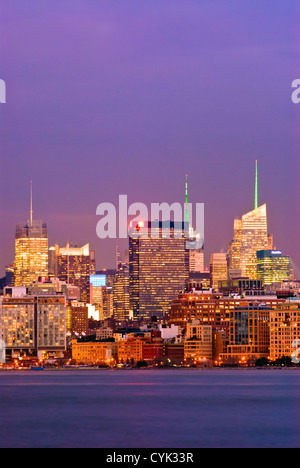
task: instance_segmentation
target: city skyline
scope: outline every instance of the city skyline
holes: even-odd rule
[[[0,446],[6,448],[100,448],[102,463],[200,463],[201,448],[295,448],[300,446],[300,289],[300,46],[300,0],[261,0],[165,0],[159,3],[152,0],[0,0],[0,380],[1,419]]]
[[[241,223],[240,219],[234,219],[234,221],[232,240],[228,242],[227,249],[211,252],[205,249],[205,241],[204,244],[204,266],[208,272],[209,269],[211,255],[217,253],[228,254],[230,259],[232,255],[231,251],[235,236],[237,227],[236,223]],[[258,162],[256,159],[255,164],[255,170],[254,185],[255,189],[254,194],[254,210],[242,216],[242,219],[251,216],[258,216],[261,210],[266,211],[266,204],[259,206],[259,198],[258,189],[259,185],[258,180]],[[29,200],[30,202],[28,211],[29,215],[27,222],[23,222],[24,230],[27,226],[31,226],[35,223],[42,223],[41,219],[35,219],[34,217],[32,187],[32,181],[30,181],[30,195]],[[123,240],[117,238],[115,244],[115,248],[120,256],[119,246],[123,244],[123,251],[120,258],[124,261],[124,258],[129,247],[130,238],[128,234],[127,239]],[[97,251],[95,251],[96,269],[107,269],[114,268],[116,264],[116,250],[113,251],[113,255],[108,264],[97,264]],[[183,211],[183,215],[187,220],[186,206],[187,208],[187,174],[185,177],[185,200],[182,204]],[[300,272],[297,266],[291,257],[291,267],[297,276]],[[271,237],[271,241],[273,242],[273,234],[269,233],[267,226],[270,222],[265,219],[266,227],[265,235]],[[77,248],[79,244],[74,237],[71,242],[66,244]],[[47,244],[50,252],[54,248],[52,243],[47,238]],[[12,261],[5,265],[2,273],[5,274],[5,268],[15,262],[12,258]],[[229,260],[229,267],[237,268],[236,264],[232,264],[232,260]],[[98,238],[98,242],[107,243],[110,239],[102,239],[100,242]],[[21,228],[22,224],[18,223],[17,226],[17,233]],[[266,239],[265,249],[268,245],[268,240]],[[290,257],[289,252],[285,253]],[[47,222],[45,225],[48,229]],[[86,245],[90,244],[89,240]],[[273,248],[276,248],[275,243]],[[266,212],[264,215],[266,219]]]
[[[0,26],[7,41],[1,51],[0,75],[7,84],[7,103],[1,107],[0,121],[2,129],[0,147],[4,169],[1,173],[1,243],[0,270],[3,277],[5,266],[13,262],[13,241],[15,226],[27,211],[28,180],[34,180],[34,215],[48,223],[49,244],[65,245],[68,241],[82,246],[89,242],[95,250],[97,268],[113,267],[115,263],[115,242],[97,240],[95,229],[97,204],[106,201],[114,203],[119,193],[127,193],[130,201],[155,202],[184,200],[184,174],[189,174],[189,201],[205,203],[206,211],[205,262],[208,267],[210,252],[226,252],[232,237],[232,220],[253,208],[253,161],[258,159],[260,176],[259,201],[268,205],[269,229],[274,235],[274,244],[290,257],[299,270],[300,263],[298,206],[299,188],[297,177],[299,170],[299,107],[291,102],[291,83],[299,74],[298,29],[299,5],[293,1],[286,5],[272,3],[272,16],[261,6],[254,11],[250,2],[208,5],[189,2],[168,1],[158,8],[150,2],[141,6],[136,0],[128,7],[119,2],[114,5],[105,4],[101,10],[77,1],[70,5],[55,0],[51,6],[41,7],[35,0],[25,7],[22,1],[1,5]]]

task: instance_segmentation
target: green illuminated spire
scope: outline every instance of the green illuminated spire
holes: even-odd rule
[[[188,185],[187,176],[186,174],[185,189],[185,222],[189,223],[188,208]]]
[[[256,159],[256,168],[255,185],[255,209],[257,212],[258,206],[258,162]]]

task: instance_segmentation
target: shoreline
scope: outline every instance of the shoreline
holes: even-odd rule
[[[237,371],[246,371],[265,370],[270,371],[281,370],[300,370],[300,367],[294,366],[288,367],[284,366],[254,367],[237,367],[233,366],[219,367],[209,367],[203,368],[201,367],[197,368],[191,367],[159,368],[155,367],[141,368],[110,368],[88,367],[78,367],[40,368],[36,369],[32,368],[8,368],[6,369],[0,368],[0,373],[12,373],[29,372],[37,374],[47,372],[85,372],[83,371],[92,372],[121,372],[139,372],[144,371],[149,372],[153,371],[157,372],[162,371],[179,371],[184,372],[189,371],[200,372],[236,370]]]

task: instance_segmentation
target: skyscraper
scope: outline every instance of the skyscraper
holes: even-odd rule
[[[257,252],[257,275],[258,279],[262,280],[264,285],[270,285],[273,283],[282,282],[290,279],[290,258],[287,256],[283,256],[281,251],[275,250],[262,250]]]
[[[113,306],[114,318],[118,321],[123,321],[128,320],[130,307],[129,304],[129,266],[124,263],[119,263],[118,268],[116,272],[115,281],[113,287]]]
[[[254,210],[243,215],[241,219],[236,219],[234,222],[234,238],[229,249],[229,268],[236,269],[240,269],[242,276],[252,279],[257,279],[256,251],[267,249],[269,242],[267,222],[267,210],[266,203],[258,207],[258,198],[257,161],[256,163],[255,194],[255,203]]]
[[[219,282],[227,279],[228,274],[227,273],[227,261],[226,254],[224,253],[213,253],[211,254],[210,265],[210,271],[211,287],[217,290],[219,289]]]
[[[81,296],[81,301],[85,303],[89,303],[90,276],[95,274],[95,252],[91,250],[89,244],[87,244],[81,247],[72,247],[69,243],[64,247],[60,247],[58,244],[48,250],[51,251],[51,263],[54,271],[54,275],[62,281],[80,288]]]
[[[184,223],[180,223],[172,221],[157,221],[146,223],[138,223],[140,227],[137,235],[130,235],[129,242],[129,280],[130,308],[136,318],[156,316],[161,317],[164,313],[168,313],[172,301],[184,287],[188,277],[189,268],[188,253],[186,249],[186,241]],[[166,226],[170,228],[168,235],[164,235]]]
[[[16,227],[15,244],[15,286],[26,286],[37,281],[40,276],[48,276],[48,242],[47,225],[40,220],[33,220],[32,197],[32,185],[31,183],[30,200],[30,217],[25,225],[19,223]]]

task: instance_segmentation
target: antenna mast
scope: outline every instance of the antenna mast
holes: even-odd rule
[[[256,159],[256,167],[255,184],[255,209],[257,212],[258,206],[258,162]]]
[[[32,227],[33,223],[33,210],[32,193],[32,179],[30,182],[30,227]]]

